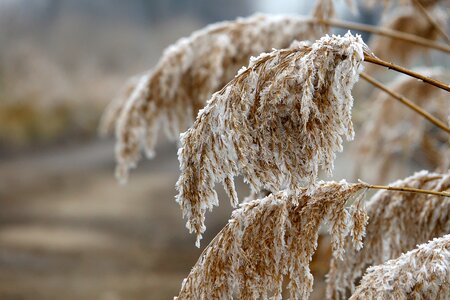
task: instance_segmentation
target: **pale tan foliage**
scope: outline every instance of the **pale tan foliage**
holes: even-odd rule
[[[332,259],[330,272],[328,278],[327,296],[331,299],[346,299],[354,290],[355,284],[368,266],[383,264],[387,260],[399,257],[403,253],[412,249],[419,243],[423,243],[450,232],[450,198],[429,195],[388,191],[380,191],[371,198],[366,204],[367,213],[369,217],[369,223],[366,229],[366,235],[363,241],[365,247],[357,253],[348,238],[345,247],[346,255],[343,260]],[[442,174],[421,171],[412,176],[394,183],[390,186],[411,187],[439,191],[450,191],[450,173]]]
[[[450,145],[447,133],[438,129],[432,124],[413,111],[407,108],[387,94],[382,91],[376,91],[370,99],[368,122],[364,124],[356,140],[357,157],[361,166],[370,161],[378,164],[377,168],[371,169],[371,173],[378,175],[380,181],[392,168],[397,165],[399,157],[410,159],[422,157],[421,163],[433,169],[439,168],[445,170],[449,168],[446,161]],[[450,114],[450,109],[448,93],[444,91],[418,81],[414,78],[404,77],[393,81],[388,87],[406,97],[425,110],[441,120],[446,120]],[[450,77],[443,69],[439,68],[426,69],[421,67],[417,72],[438,80],[447,81]]]
[[[351,300],[364,299],[450,299],[450,234],[426,243],[419,245],[417,248],[402,255],[399,258],[388,261],[382,265],[369,268],[355,292],[350,298]]]
[[[351,117],[352,99],[351,88],[358,79],[365,46],[360,37],[349,33],[344,36],[325,36],[311,45],[307,43],[295,43],[291,48],[262,54],[251,60],[248,68],[241,69],[237,76],[220,91],[214,94],[191,128],[181,136],[181,147],[178,152],[181,174],[177,184],[178,194],[177,199],[187,220],[187,229],[197,234],[197,245],[205,229],[204,222],[205,210],[219,204],[214,187],[215,182],[223,182],[233,206],[238,202],[234,188],[234,176],[241,174],[253,190],[257,192],[264,188],[270,191],[278,191],[282,189],[297,190],[305,186],[311,186],[316,180],[319,167],[331,174],[336,151],[342,151],[343,134],[349,141],[354,135]]]
[[[405,6],[395,8],[384,16],[380,26],[383,27],[416,35],[417,36],[431,40],[436,40],[439,36],[439,31],[425,18],[412,7]],[[385,60],[390,60],[405,64],[411,60],[415,54],[426,49],[411,44],[398,39],[389,38],[381,36],[375,36],[369,44],[370,47],[377,56]],[[439,7],[435,7],[429,10],[430,13],[441,27],[446,27],[446,13]],[[379,68],[372,67],[368,67],[368,71],[372,71],[379,70]]]
[[[123,105],[125,102],[131,95],[137,84],[139,80],[140,76],[133,76],[126,82],[119,92],[119,94],[109,103],[104,112],[101,118],[99,128],[99,134],[102,136],[106,136],[113,132],[114,132],[116,122],[120,115],[123,109]]]
[[[120,116],[117,121],[116,130],[117,141],[116,154],[118,165],[116,174],[121,180],[126,180],[130,168],[135,167],[141,156],[141,149],[144,149],[148,157],[153,157],[159,124],[164,128],[168,137],[173,140],[178,140],[180,132],[185,131],[192,123],[199,109],[204,107],[206,100],[216,91],[223,87],[235,74],[240,67],[248,62],[251,55],[255,55],[273,48],[286,48],[294,39],[308,39],[315,35],[313,31],[303,18],[298,16],[274,16],[258,14],[245,18],[240,18],[234,21],[225,22],[214,24],[193,33],[190,37],[181,39],[173,45],[167,48],[156,66],[141,78],[141,84],[137,84],[133,92],[127,100],[118,106],[112,105],[112,112],[105,112],[111,115],[120,112]]]
[[[283,191],[272,194],[262,199],[253,200],[242,204],[240,208],[235,210],[229,222],[204,251],[189,275],[183,282],[178,299],[269,299],[270,295],[277,299],[281,299],[283,278],[288,280],[287,288],[291,299],[307,299],[312,290],[313,280],[309,265],[317,246],[319,227],[327,221],[332,238],[333,253],[337,257],[341,257],[343,253],[342,247],[345,236],[350,233],[356,237],[364,231],[364,225],[352,217],[345,205],[348,200],[362,197],[366,189],[363,184],[350,184],[342,182],[321,182],[311,195],[304,190],[298,195]]]
[[[314,18],[326,20],[332,18],[335,14],[335,10],[333,0],[318,0],[315,2],[315,6],[313,9],[312,15]],[[322,34],[327,33],[330,31],[330,27],[327,25],[311,25],[313,26],[317,26],[322,30]]]

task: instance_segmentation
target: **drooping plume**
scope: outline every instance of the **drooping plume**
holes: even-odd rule
[[[105,111],[104,124],[110,126],[115,122],[117,139],[116,156],[118,165],[116,175],[125,182],[130,168],[135,167],[141,157],[141,150],[145,150],[148,157],[153,157],[159,125],[161,125],[170,139],[178,140],[179,134],[191,126],[198,112],[213,93],[217,91],[230,81],[241,66],[247,63],[250,57],[275,48],[286,48],[296,39],[310,39],[316,35],[313,29],[305,21],[304,17],[294,16],[274,16],[258,14],[250,17],[211,25],[193,33],[190,37],[181,39],[173,45],[167,48],[155,68],[144,75],[138,80],[133,91],[123,103],[118,105],[111,105],[111,110]],[[108,116],[114,117],[112,121]]]
[[[397,258],[403,253],[413,249],[417,244],[426,242],[450,232],[450,198],[429,195],[389,191],[380,191],[366,202],[366,208],[369,219],[365,237],[363,241],[364,246],[361,251],[356,251],[348,238],[344,247],[346,254],[343,260],[332,259],[330,271],[328,278],[327,295],[329,299],[347,299],[354,291],[356,282],[364,273],[368,266],[383,264],[387,260]],[[390,186],[408,187],[439,191],[450,191],[450,173],[442,174],[421,171],[412,176],[394,183]]]
[[[204,251],[187,278],[183,281],[178,300],[186,299],[268,299],[273,296],[277,299],[281,299],[283,277],[287,277],[288,283],[287,287],[291,299],[307,299],[312,290],[313,280],[309,265],[317,246],[320,225],[327,221],[333,240],[333,252],[335,256],[340,257],[345,236],[350,233],[355,236],[364,230],[359,222],[352,217],[345,205],[347,200],[358,199],[362,197],[366,188],[361,184],[350,184],[342,182],[324,182],[319,184],[311,195],[304,190],[298,195],[282,191],[264,198],[243,203],[240,208],[235,210],[229,222]]]
[[[351,114],[353,100],[351,90],[359,75],[365,45],[359,36],[354,36],[349,33],[344,36],[325,36],[311,45],[307,43],[295,43],[288,49],[271,51],[252,59],[248,67],[240,70],[237,76],[220,91],[214,94],[206,106],[199,114],[193,126],[182,135],[179,156],[181,174],[177,184],[178,194],[177,199],[187,220],[187,227],[200,238],[204,228],[205,210],[219,204],[214,187],[215,182],[222,182],[234,207],[238,202],[234,188],[233,177],[241,174],[255,192],[265,189],[272,191],[286,189],[295,191],[303,187],[311,187],[316,180],[319,167],[331,174],[336,151],[342,151],[343,135],[349,140],[354,136]]]
[[[370,299],[450,299],[450,235],[446,235],[440,238],[437,238],[427,243],[419,245],[417,248],[402,255],[396,259],[390,260],[381,265],[369,268],[355,292],[349,300]]]

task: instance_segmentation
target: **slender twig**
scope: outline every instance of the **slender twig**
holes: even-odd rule
[[[415,188],[407,187],[386,186],[380,185],[375,185],[369,184],[358,179],[359,183],[360,183],[371,189],[378,189],[395,191],[408,192],[425,194],[438,195],[436,196],[450,197],[450,193],[449,192],[441,191],[427,190]]]
[[[372,55],[366,54],[364,56],[364,61],[382,66],[386,67],[393,70],[403,73],[412,77],[414,77],[425,82],[450,92],[450,86],[447,84],[437,80],[428,77],[421,74],[402,67],[389,62],[384,61]]]
[[[321,24],[328,25],[334,27],[342,28],[361,31],[368,32],[375,34],[408,42],[428,48],[432,48],[450,54],[450,47],[444,44],[435,42],[434,41],[411,34],[395,30],[363,24],[343,21],[335,19],[327,19],[329,20],[312,18],[306,21],[312,24]]]
[[[450,38],[447,34],[446,32],[436,21],[429,13],[426,8],[424,8],[420,1],[416,0],[411,0],[416,7],[420,12],[427,20],[440,34],[446,41],[448,45],[450,42]]]
[[[427,112],[415,104],[410,100],[392,90],[383,84],[367,74],[361,72],[360,76],[367,81],[376,87],[390,95],[394,98],[410,108],[424,117],[432,123],[445,131],[450,134],[450,128],[444,123]]]

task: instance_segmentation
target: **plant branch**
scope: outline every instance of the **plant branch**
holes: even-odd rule
[[[425,194],[438,195],[436,196],[450,197],[450,193],[449,192],[441,191],[427,190],[415,188],[407,187],[384,186],[382,185],[372,185],[367,183],[360,180],[358,180],[359,182],[368,188],[373,189],[378,189],[395,191],[408,192]]]
[[[415,104],[410,100],[397,93],[367,74],[361,72],[360,76],[374,86],[385,92],[390,95],[394,98],[410,108],[424,117],[432,123],[445,131],[450,134],[450,128],[444,123],[427,112]]]
[[[440,34],[446,41],[448,45],[450,42],[450,38],[447,34],[445,30],[441,27],[429,13],[426,8],[424,8],[420,1],[416,0],[411,0],[416,7],[427,20]]]
[[[373,26],[365,24],[343,21],[335,19],[327,19],[329,20],[312,18],[306,21],[312,24],[322,24],[340,28],[342,28],[368,32],[375,34],[408,42],[428,48],[432,48],[446,53],[450,54],[450,47],[441,43],[434,42],[434,41],[411,34],[403,32],[390,29]]]
[[[366,54],[365,52],[364,57],[364,61],[382,66],[383,66],[401,73],[403,73],[412,77],[414,77],[425,82],[450,92],[450,86],[447,84],[437,80],[428,77],[421,74],[402,67],[389,62],[384,61],[372,55]]]

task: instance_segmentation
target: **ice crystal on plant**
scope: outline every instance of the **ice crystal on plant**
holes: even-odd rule
[[[351,112],[353,101],[351,90],[358,78],[366,47],[360,37],[348,33],[344,36],[326,36],[312,44],[301,42],[294,43],[289,49],[275,50],[251,59],[248,67],[240,70],[237,76],[220,91],[214,94],[199,114],[193,126],[181,136],[181,147],[178,152],[181,174],[177,184],[178,194],[177,199],[187,220],[187,228],[196,233],[199,240],[205,229],[204,220],[205,211],[219,204],[214,187],[215,182],[222,182],[229,195],[235,195],[233,177],[241,174],[254,192],[264,189],[275,192],[284,189],[295,191],[314,184],[320,167],[331,174],[336,151],[342,151],[343,135],[350,141],[354,136]],[[231,196],[232,204],[236,204],[236,199]]]
[[[343,238],[356,221],[348,217],[346,202],[367,190],[363,184],[350,184],[342,182],[321,182],[311,195],[304,190],[298,195],[284,191],[278,192],[261,199],[250,200],[234,211],[228,223],[203,252],[198,261],[182,284],[181,290],[177,299],[268,299],[281,299],[283,287],[283,278],[286,277],[288,282],[287,287],[291,299],[307,299],[312,289],[313,277],[310,271],[309,264],[316,249],[320,226],[326,221],[330,224],[330,233],[341,241],[334,243],[333,254],[339,257],[342,253]]]
[[[327,279],[328,283],[327,292],[328,298],[335,299],[346,299],[354,290],[356,282],[368,266],[382,264],[389,259],[397,258],[401,254],[414,248],[417,244],[426,242],[436,237],[442,236],[450,231],[450,198],[430,195],[389,191],[380,191],[366,202],[366,208],[369,219],[365,237],[363,240],[364,246],[361,251],[356,251],[353,241],[347,240],[344,247],[346,254],[343,260],[332,259],[330,272]],[[444,174],[432,173],[422,171],[390,185],[395,186],[408,187],[439,191],[450,191],[450,173]]]
[[[238,69],[247,62],[251,55],[257,55],[264,51],[269,51],[273,48],[286,48],[295,39],[308,39],[316,35],[302,16],[272,15],[257,14],[246,18],[240,18],[236,20],[214,24],[195,32],[191,36],[184,38],[167,48],[156,66],[141,77],[141,84],[135,84],[134,90],[125,101],[113,103],[105,113],[103,127],[107,130],[115,123],[117,140],[116,151],[117,163],[117,176],[122,180],[126,180],[130,168],[135,167],[141,157],[141,151],[143,148],[149,157],[153,157],[159,125],[163,126],[168,137],[173,140],[178,140],[180,132],[184,131],[191,125],[199,109],[203,107],[210,96],[232,79]]]
[[[440,238],[437,238],[427,243],[419,245],[417,248],[402,255],[398,258],[388,261],[381,265],[372,267],[368,269],[356,291],[349,300],[366,299],[450,299],[450,235],[446,235]]]

